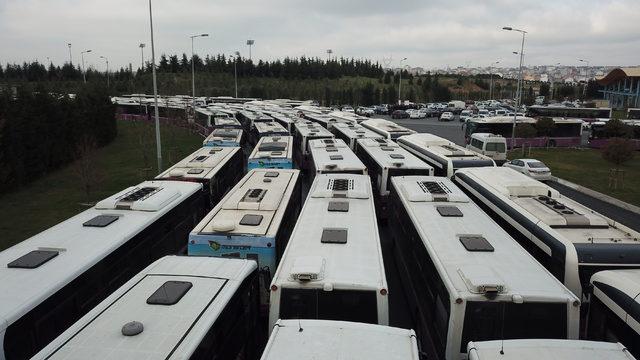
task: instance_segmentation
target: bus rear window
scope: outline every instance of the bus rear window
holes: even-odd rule
[[[292,289],[282,288],[280,308],[280,319],[311,319],[334,320],[350,321],[374,324],[378,323],[377,314],[377,303],[375,291],[362,291],[342,290],[324,291],[320,289]]]
[[[505,143],[496,143],[490,142],[486,144],[486,151],[491,151],[495,152],[504,153],[505,151]]]
[[[460,351],[465,353],[468,341],[478,341],[508,339],[566,339],[567,333],[567,305],[563,303],[526,303],[520,304],[501,302],[467,302]]]

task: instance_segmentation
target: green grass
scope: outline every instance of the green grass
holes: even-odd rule
[[[118,122],[118,137],[110,144],[95,151],[94,161],[99,180],[94,191],[87,197],[83,190],[76,170],[77,166],[73,164],[49,174],[14,192],[2,195],[0,199],[0,250],[7,248],[88,208],[87,204],[107,197],[129,186],[134,185],[146,179],[153,178],[156,174],[155,136],[154,129],[150,124],[142,123]],[[163,147],[163,159],[165,168],[170,164],[176,162],[201,146],[202,138],[185,129],[162,125],[161,139]]]
[[[540,160],[550,167],[553,175],[635,205],[640,206],[640,154],[636,153],[633,159],[626,163],[620,168],[624,170],[624,188],[615,190],[609,188],[609,170],[615,166],[602,158],[600,150],[592,149],[567,149],[555,148],[553,149],[532,149],[531,154],[523,156]],[[522,151],[518,149],[509,153],[510,159],[523,157]]]

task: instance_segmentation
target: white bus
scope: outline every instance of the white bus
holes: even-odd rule
[[[253,261],[234,259],[198,258],[178,256],[167,256],[157,261],[132,278],[63,333],[36,355],[33,359],[104,359],[108,358],[129,359],[254,359],[258,356],[259,346],[258,287],[256,265]]]
[[[554,360],[636,360],[623,345],[618,343],[601,342],[578,340],[525,339],[523,340],[503,340],[470,342],[468,348],[469,360],[539,360],[543,359]]]
[[[328,130],[317,124],[307,120],[300,120],[294,125],[295,131],[293,135],[294,137],[294,160],[301,170],[307,168],[307,162],[310,152],[308,142],[313,139],[333,139],[334,135]]]
[[[286,129],[291,134],[293,134],[294,130],[294,124],[296,123],[297,119],[295,117],[279,113],[273,112],[268,114],[272,117],[272,118]]]
[[[393,177],[389,209],[389,222],[393,235],[397,264],[421,349],[432,359],[466,359],[467,342],[502,339],[544,338],[549,339],[577,339],[579,335],[580,301],[463,193],[449,178],[426,176]]]
[[[268,289],[272,276],[288,242],[301,206],[300,177],[300,170],[286,170],[254,169],[249,172],[189,234],[188,254],[194,256],[234,257],[251,259],[258,262],[263,292],[261,299],[266,314],[269,295]]]
[[[394,122],[388,120],[380,119],[369,119],[359,123],[364,127],[382,136],[386,139],[395,140],[402,136],[416,134],[416,131],[398,125]]]
[[[640,268],[631,270],[607,270],[596,273],[590,278],[592,293],[589,306],[586,335],[588,339],[593,340],[612,342],[619,342],[625,345],[634,356],[640,357],[640,301],[639,297],[640,291]]]
[[[254,148],[248,159],[248,170],[259,168],[282,169],[294,169],[293,158],[293,136],[267,136],[260,139]]]
[[[640,233],[601,215],[577,202],[561,195],[558,191],[547,185],[509,168],[508,167],[465,169],[455,175],[456,182],[480,203],[526,249],[553,274],[586,303],[588,299],[589,280],[594,273],[601,270],[640,267]]]
[[[238,147],[203,147],[191,154],[157,176],[155,180],[167,180],[188,181],[201,183],[203,188],[205,204],[208,209],[212,208],[242,176],[244,167],[242,150]]]
[[[195,123],[200,127],[205,130],[205,133],[217,128],[234,128],[241,129],[242,127],[239,121],[234,117],[228,113],[212,108],[195,108]]]
[[[387,209],[389,191],[391,186],[391,180],[393,176],[419,175],[433,175],[434,171],[433,167],[424,162],[391,140],[381,139],[376,138],[374,139],[357,139],[357,155],[363,162],[367,168],[370,175],[377,207],[377,214],[382,219],[386,219],[388,214]]]
[[[383,139],[383,136],[372,131],[360,125],[355,123],[351,124],[343,123],[337,123],[332,127],[332,131],[337,138],[341,139],[355,152],[357,152],[357,139]]]
[[[273,118],[260,112],[256,112],[247,110],[242,110],[237,113],[237,116],[243,126],[244,129],[248,134],[253,128],[256,122],[269,122],[273,121]]]
[[[243,137],[244,132],[240,129],[225,129],[221,128],[219,129],[215,129],[207,136],[203,142],[203,147],[242,147],[244,138]]]
[[[318,139],[309,141],[310,156],[309,167],[311,182],[316,174],[343,173],[367,175],[367,169],[360,159],[356,155],[341,139]]]
[[[351,321],[384,325],[388,325],[389,320],[388,303],[388,290],[369,176],[349,174],[324,174],[316,176],[285,251],[271,284],[269,326],[271,330],[278,319],[315,319]]]
[[[320,125],[326,129],[331,130],[334,124],[335,124],[339,121],[334,117],[324,114],[304,113],[304,118]]]
[[[434,167],[434,172],[436,176],[445,176],[451,178],[456,170],[461,168],[474,167],[495,167],[495,162],[489,157],[467,149],[443,138],[430,134],[420,134],[404,136],[398,139],[398,144],[428,164]]]
[[[200,183],[165,181],[146,181],[136,186],[130,187],[99,202],[95,206],[5,250],[0,253],[0,275],[2,290],[0,297],[0,342],[3,346],[0,359],[24,359],[32,356],[130,278],[153,261],[165,255],[179,252],[185,247],[187,234],[204,213]]]
[[[279,320],[275,325],[262,356],[261,360],[300,360],[304,359],[325,360],[348,359],[384,360],[400,359],[405,360],[420,360],[415,334],[412,330],[369,324],[353,322],[303,319],[305,320]]]
[[[273,121],[269,122],[259,122],[255,123],[249,134],[249,143],[254,146],[255,146],[262,137],[267,136],[286,136],[290,135],[288,131],[281,125],[278,122]]]

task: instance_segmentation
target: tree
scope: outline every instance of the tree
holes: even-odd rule
[[[614,164],[617,168],[624,163],[632,159],[634,155],[634,148],[633,144],[629,139],[617,138],[611,138],[602,152],[602,157],[606,160]]]
[[[587,99],[593,99],[599,97],[599,91],[600,87],[597,82],[597,81],[593,80],[589,80],[586,86],[586,91],[585,95]]]
[[[515,132],[514,133],[516,138],[531,138],[536,136],[536,130],[531,124],[527,124],[525,123],[523,124],[517,124],[515,128]]]
[[[605,137],[612,138],[630,138],[633,133],[633,129],[628,125],[624,123],[618,119],[612,119],[607,121],[603,128],[603,132]]]
[[[76,155],[78,159],[74,164],[73,168],[75,173],[84,192],[87,202],[92,201],[91,196],[98,186],[101,180],[96,161],[96,153],[97,145],[95,139],[88,135],[84,135],[77,146]]]
[[[536,124],[536,129],[539,136],[551,136],[552,133],[555,128],[555,123],[552,118],[545,117],[540,119],[539,119]]]
[[[542,83],[540,86],[539,95],[542,96],[548,97],[549,96],[550,86],[548,83]]]
[[[384,84],[390,84],[391,82],[392,75],[392,71],[389,70],[385,73],[384,78]]]

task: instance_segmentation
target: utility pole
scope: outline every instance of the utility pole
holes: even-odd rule
[[[93,51],[91,50],[86,50],[81,52],[81,60],[82,66],[83,80],[86,85],[86,73],[84,63],[84,53],[89,53]]]
[[[70,61],[69,62],[71,66],[72,64],[72,55],[71,48],[72,44],[70,43],[66,44],[68,45],[69,53],[69,57]]]
[[[110,83],[109,76],[109,63],[108,59],[104,56],[100,56],[100,58],[104,59],[106,63],[106,67],[107,83],[107,87],[109,88],[110,86],[109,81]]]
[[[493,70],[492,72],[493,65],[499,64],[500,62],[501,61],[497,61],[491,64],[489,69],[490,71],[490,100],[493,100]]]
[[[398,104],[402,105],[401,91],[402,73],[403,69],[402,66],[402,62],[408,59],[405,56],[404,58],[400,60],[400,66],[399,77],[399,81],[398,100]]]
[[[141,50],[141,72],[144,72],[144,47],[147,46],[143,43],[140,43],[139,46]]]
[[[191,40],[191,46],[192,54],[191,58],[192,68],[192,107],[195,112],[195,80],[194,49],[194,38],[201,37],[205,37],[209,36],[209,35],[205,33],[205,34],[194,35],[190,36]]]
[[[251,62],[252,58],[251,52],[252,48],[252,44],[253,46],[255,42],[255,40],[250,39],[246,41],[246,43],[249,47],[249,59]]]
[[[155,62],[154,41],[153,32],[152,11],[152,7],[151,0],[149,0],[150,29],[151,35],[152,64],[152,69],[153,89],[154,93],[155,113],[155,131],[156,139],[157,161],[158,172],[159,174],[162,170],[161,138],[159,123],[158,98],[157,89],[156,69]]]
[[[515,131],[517,119],[517,113],[521,105],[522,93],[522,73],[523,53],[526,31],[510,27],[503,27],[503,30],[520,32],[522,35],[521,49],[520,53],[519,76],[517,89],[516,108],[514,112],[513,126],[512,131],[511,148],[513,149],[515,146]]]

